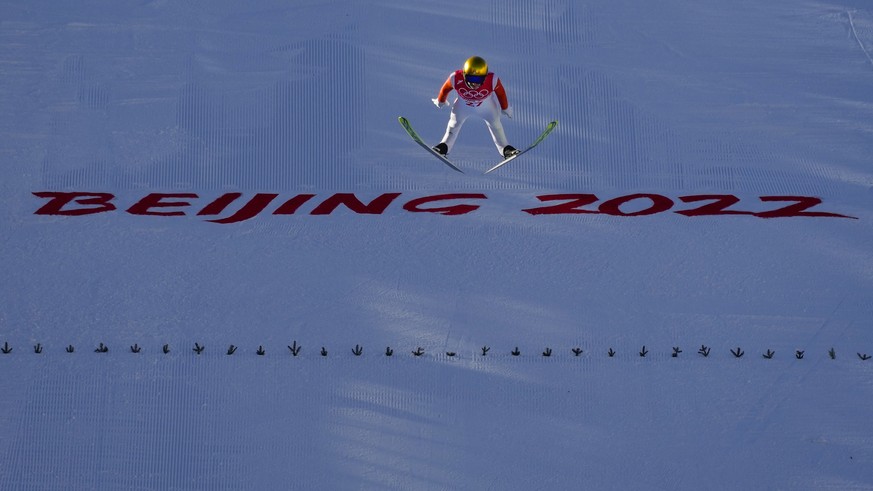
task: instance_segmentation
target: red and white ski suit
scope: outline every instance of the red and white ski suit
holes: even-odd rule
[[[452,105],[452,110],[445,134],[441,142],[446,143],[450,152],[460,132],[462,126],[467,118],[474,115],[483,119],[486,123],[498,152],[503,156],[503,148],[509,145],[500,119],[502,111],[510,107],[502,83],[491,71],[487,74],[483,83],[478,88],[472,88],[467,85],[462,70],[458,70],[451,74],[441,88],[437,98],[438,103],[446,103],[449,93],[453,90],[457,91],[458,97]]]

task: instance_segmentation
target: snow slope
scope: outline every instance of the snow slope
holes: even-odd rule
[[[2,268],[0,320],[0,371],[0,488],[15,489],[873,489],[873,361],[860,358],[873,352],[873,10],[867,2],[665,0],[432,2],[326,1],[176,2],[156,1],[0,1],[0,208]],[[437,142],[449,115],[429,102],[447,75],[475,53],[484,56],[506,85],[516,117],[504,123],[513,145],[526,145],[554,118],[561,124],[537,149],[486,177],[481,174],[499,159],[483,124],[469,120],[451,156],[466,174],[455,173],[413,144],[396,121],[403,114],[427,140]]]

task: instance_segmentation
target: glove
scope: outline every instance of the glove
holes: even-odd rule
[[[513,112],[513,108],[510,106],[509,105],[506,109],[502,110],[502,114],[511,119],[512,119]]]
[[[448,105],[448,103],[444,101],[442,101],[442,102],[435,98],[431,100],[437,108],[440,109]]]

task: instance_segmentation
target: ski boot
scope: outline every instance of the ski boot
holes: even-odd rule
[[[443,156],[446,156],[448,151],[448,147],[446,143],[442,142],[432,147],[434,151]]]

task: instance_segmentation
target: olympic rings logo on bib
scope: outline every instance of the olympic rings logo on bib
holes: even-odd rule
[[[487,89],[477,89],[459,88],[458,92],[461,97],[466,100],[480,100],[485,98],[489,95],[491,91]]]

